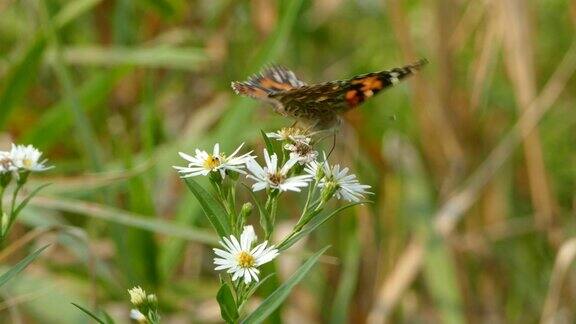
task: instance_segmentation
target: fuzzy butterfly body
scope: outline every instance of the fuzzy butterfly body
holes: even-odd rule
[[[421,60],[413,64],[394,69],[360,75],[347,80],[335,81],[309,85],[298,79],[292,71],[280,66],[272,66],[242,82],[233,82],[232,87],[237,94],[250,97],[267,102],[273,105],[276,112],[282,115],[296,119],[300,123],[319,129],[325,129],[333,127],[338,124],[339,115],[362,104],[365,100],[375,95],[382,90],[395,85],[403,79],[415,73],[426,64],[427,60]]]

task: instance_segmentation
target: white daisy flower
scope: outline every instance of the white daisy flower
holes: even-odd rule
[[[294,191],[299,192],[301,187],[306,187],[311,177],[310,175],[303,175],[288,177],[288,173],[293,166],[298,162],[298,158],[290,158],[280,169],[278,165],[278,159],[275,153],[271,157],[265,148],[264,151],[264,156],[266,164],[266,167],[262,168],[254,159],[250,159],[246,163],[247,168],[251,174],[246,176],[256,181],[251,188],[256,192],[266,188],[277,189],[281,192],[284,191]]]
[[[45,160],[40,161],[42,153],[32,145],[18,145],[12,144],[12,148],[10,154],[12,161],[12,163],[16,168],[25,170],[38,172],[47,170],[53,168],[53,166],[46,166],[43,164],[47,161]]]
[[[372,186],[360,184],[355,175],[353,174],[348,174],[349,170],[347,167],[341,170],[339,164],[330,167],[326,161],[321,163],[315,161],[306,165],[305,172],[316,177],[319,181],[318,187],[323,188],[334,188],[334,192],[333,195],[338,199],[343,199],[352,202],[357,202],[364,198],[364,195],[372,193],[366,190]]]
[[[205,176],[212,172],[219,172],[223,179],[224,178],[227,170],[233,171],[244,174],[243,169],[248,159],[252,159],[251,152],[246,153],[236,157],[236,155],[245,143],[243,143],[229,156],[224,155],[226,154],[220,152],[219,143],[215,143],[212,154],[196,149],[194,157],[182,152],[178,152],[181,157],[189,162],[188,166],[184,167],[177,166],[173,166],[182,176],[180,177],[184,178],[202,175]]]
[[[280,252],[272,245],[267,247],[268,242],[266,241],[251,249],[252,244],[257,240],[252,226],[245,226],[239,241],[235,236],[223,237],[220,243],[224,248],[224,250],[216,248],[212,249],[218,257],[214,257],[215,270],[225,270],[232,275],[232,280],[235,281],[243,277],[244,283],[249,284],[253,281],[259,281],[258,275],[259,273],[258,267],[274,259]]]
[[[290,158],[292,159],[294,158],[298,160],[298,163],[302,165],[315,161],[318,155],[318,152],[314,150],[310,144],[306,142],[295,142],[295,144],[287,144],[283,147],[290,152]]]
[[[307,131],[301,128],[297,127],[285,127],[275,132],[266,133],[267,137],[275,139],[279,141],[291,141],[296,143],[300,142],[304,142],[309,143],[310,139]]]
[[[14,164],[13,162],[11,153],[6,151],[0,151],[0,174],[5,173],[16,171],[18,169]]]

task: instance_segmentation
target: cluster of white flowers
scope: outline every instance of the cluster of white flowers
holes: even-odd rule
[[[46,160],[40,160],[43,153],[31,145],[18,145],[12,144],[11,151],[0,151],[0,174],[21,171],[26,171],[41,172],[53,167],[45,165]]]
[[[218,175],[223,179],[231,172],[245,174],[248,179],[254,180],[252,190],[256,192],[264,189],[274,191],[279,193],[289,191],[299,192],[313,182],[322,190],[322,199],[327,200],[333,197],[353,202],[359,202],[368,193],[370,186],[361,184],[354,174],[349,174],[349,168],[341,169],[340,165],[329,166],[325,156],[323,162],[317,161],[318,152],[313,149],[312,137],[304,129],[292,127],[265,134],[269,138],[284,142],[283,146],[290,158],[282,164],[277,154],[264,149],[263,154],[265,165],[261,165],[256,161],[256,157],[251,155],[252,151],[238,156],[243,144],[238,147],[229,157],[220,151],[219,143],[215,145],[212,154],[197,149],[194,157],[180,151],[179,155],[189,163],[186,167],[174,166],[183,178],[198,176]],[[231,274],[233,282],[242,278],[245,284],[259,281],[259,272],[258,267],[274,259],[278,254],[278,250],[266,241],[252,248],[253,243],[257,240],[252,226],[245,226],[239,240],[233,235],[222,237],[220,243],[225,249],[213,249],[217,256],[213,259],[217,270],[226,270]],[[297,165],[304,166],[297,169]]]

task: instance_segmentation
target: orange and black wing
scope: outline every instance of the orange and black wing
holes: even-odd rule
[[[278,65],[275,65],[265,68],[261,73],[251,76],[247,81],[239,82],[232,82],[232,88],[237,94],[263,100],[267,99],[272,95],[300,88],[307,85],[303,81],[299,80],[293,72],[286,68]]]
[[[424,58],[416,63],[388,70],[360,75],[347,80],[328,82],[314,85],[304,86],[287,91],[274,93],[269,97],[281,101],[287,112],[296,112],[301,113],[302,110],[307,111],[311,114],[318,113],[327,113],[332,112],[336,113],[348,110],[359,105],[382,90],[393,86],[405,78],[415,73],[428,62]]]

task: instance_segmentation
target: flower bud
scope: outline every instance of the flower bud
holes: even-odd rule
[[[133,305],[137,307],[141,306],[146,302],[147,298],[146,292],[139,286],[137,286],[133,288],[128,290],[128,292],[130,296],[130,300]]]
[[[153,308],[155,308],[157,306],[158,300],[155,294],[149,294],[146,299],[147,299],[147,303]]]
[[[253,209],[253,205],[249,202],[245,202],[247,203],[243,204],[240,214],[240,216],[242,219],[246,219],[251,213]]]
[[[330,181],[326,183],[326,184],[323,188],[321,193],[321,197],[322,203],[325,203],[333,197],[335,193],[338,188],[338,184],[334,181]]]

